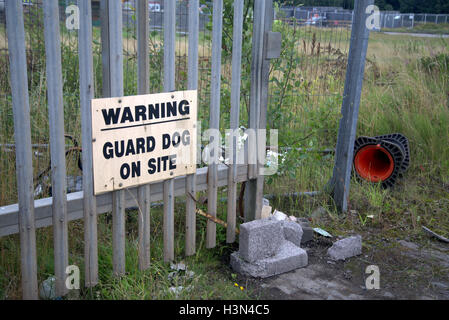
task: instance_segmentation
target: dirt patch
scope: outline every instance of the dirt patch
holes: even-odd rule
[[[391,299],[449,299],[449,281],[447,264],[449,260],[449,248],[435,243],[434,248],[406,247],[397,242],[386,241],[374,247],[364,247],[362,255],[338,262],[332,261],[327,256],[327,249],[331,246],[330,241],[316,239],[303,248],[309,253],[309,265],[304,268],[266,279],[244,279],[260,299],[281,299],[294,300],[313,299],[336,300]],[[366,278],[371,274],[365,274],[366,268],[369,264],[379,266],[380,276],[380,289],[368,290],[365,285]]]

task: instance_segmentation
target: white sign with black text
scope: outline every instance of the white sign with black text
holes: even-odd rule
[[[196,172],[197,120],[197,90],[175,92],[114,98],[92,99],[93,170],[95,195],[107,192],[167,179],[188,174],[192,174]]]

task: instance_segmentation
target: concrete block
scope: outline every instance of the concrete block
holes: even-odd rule
[[[243,275],[257,277],[263,277],[261,278],[267,277],[266,271],[263,264],[259,263],[250,263],[246,261],[243,259],[238,251],[235,252],[230,255],[230,264],[232,269],[236,272]]]
[[[301,240],[301,244],[303,244],[313,240],[314,236],[314,232],[312,226],[311,228],[310,223],[308,219],[306,218],[300,218],[299,217],[298,222],[301,226],[303,231],[302,239]]]
[[[297,218],[297,222],[301,224],[302,228],[304,226],[310,226],[310,222],[307,218],[299,217],[301,218]]]
[[[261,217],[262,219],[266,219],[270,217],[271,216],[272,208],[272,207],[268,205],[264,205],[262,208]]]
[[[303,234],[303,232],[302,227],[298,223],[290,221],[291,220],[284,220],[283,222],[282,220],[282,225],[284,234],[284,238],[299,247],[300,247]]]
[[[328,249],[328,255],[334,260],[344,260],[351,257],[362,254],[362,239],[360,235],[355,236],[349,237],[335,242],[332,247]]]
[[[312,227],[306,225],[302,225],[301,223],[302,231],[303,229],[303,234],[301,240],[301,244],[303,244],[313,240],[314,236],[314,232]]]
[[[239,247],[240,257],[247,261],[251,262],[273,256],[278,250],[284,239],[281,222],[279,221],[268,219],[264,219],[260,220],[257,220],[246,223],[240,225]]]
[[[235,272],[245,275],[255,277],[265,278],[287,272],[303,267],[307,266],[308,262],[308,257],[306,251],[298,247],[291,242],[286,240],[285,240],[275,256],[259,260],[253,263],[249,263],[243,259],[238,252],[231,253],[231,266]]]

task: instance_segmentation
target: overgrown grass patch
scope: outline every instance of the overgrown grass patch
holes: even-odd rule
[[[416,33],[439,34],[449,34],[449,23],[417,23],[411,28],[402,27],[400,28],[385,28],[381,30],[383,31],[399,32],[406,33]]]

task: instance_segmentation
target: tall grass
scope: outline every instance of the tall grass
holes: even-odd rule
[[[424,168],[430,174],[434,174],[445,181],[449,181],[449,149],[446,144],[449,134],[449,41],[441,39],[431,40],[418,40],[414,42],[406,38],[392,39],[386,36],[378,35],[382,42],[382,46],[387,53],[393,51],[393,55],[386,64],[383,56],[380,63],[375,63],[378,67],[377,74],[368,73],[361,105],[358,131],[360,135],[375,135],[396,132],[401,132],[410,139],[412,158],[412,166],[411,171]],[[379,43],[370,48],[369,54],[375,62]]]

